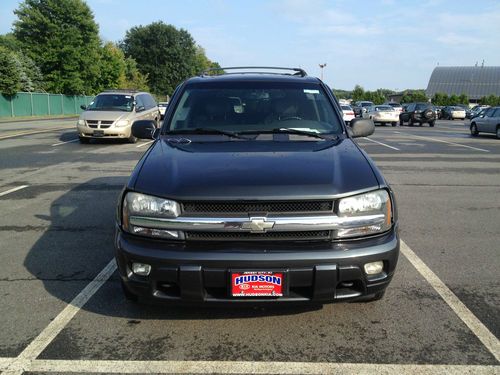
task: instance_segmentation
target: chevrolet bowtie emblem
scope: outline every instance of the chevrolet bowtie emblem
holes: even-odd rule
[[[251,216],[250,221],[242,223],[242,229],[250,230],[251,233],[264,233],[269,229],[273,228],[273,227],[275,223],[271,221],[266,221],[266,217],[252,217]]]

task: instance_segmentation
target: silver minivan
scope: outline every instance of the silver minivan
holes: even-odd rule
[[[137,138],[133,136],[131,131],[132,125],[136,120],[153,120],[158,128],[160,124],[160,114],[158,106],[152,95],[146,92],[133,91],[129,90],[111,90],[103,92],[96,96],[88,106],[81,106],[84,111],[80,116],[77,125],[78,136],[81,143],[87,143],[93,138],[112,138],[125,139],[132,143],[136,142]]]
[[[480,132],[496,134],[496,138],[500,139],[500,107],[491,107],[485,110],[484,114],[473,118],[470,125],[470,131],[472,136],[477,136]]]

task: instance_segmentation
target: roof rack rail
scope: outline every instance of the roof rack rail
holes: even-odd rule
[[[122,92],[135,93],[140,92],[140,90],[134,89],[106,89],[102,91],[105,92]]]
[[[272,74],[291,75],[304,77],[308,74],[301,68],[275,67],[251,66],[245,66],[241,67],[231,67],[211,68],[204,71],[200,74],[201,76],[214,75],[214,74],[210,74],[211,72],[222,71],[222,74],[215,74],[216,75],[239,74]],[[284,73],[272,72],[275,70],[280,70],[291,71],[295,73]],[[251,70],[244,72],[225,72],[228,70]],[[258,71],[258,69],[267,70],[269,71]]]

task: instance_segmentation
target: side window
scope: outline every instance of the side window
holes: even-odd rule
[[[493,115],[491,116],[494,117],[500,117],[500,108],[496,108],[496,109]]]
[[[143,107],[145,108],[146,106],[143,100],[143,95],[138,95],[135,97],[136,103],[136,108]]]
[[[484,117],[492,117],[495,110],[495,108],[489,108],[485,113]]]
[[[414,110],[416,105],[415,104],[411,104],[407,107],[407,111],[410,112]]]
[[[146,109],[150,109],[156,106],[156,103],[152,96],[149,94],[145,94],[144,96],[144,100],[146,103]]]

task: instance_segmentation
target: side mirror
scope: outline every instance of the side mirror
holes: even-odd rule
[[[153,120],[138,120],[140,121],[135,121],[132,126],[132,135],[137,138],[142,139],[155,139],[154,137],[156,132],[156,128],[155,123]]]
[[[373,120],[365,118],[356,118],[352,120],[351,121],[351,131],[350,133],[353,138],[360,137],[365,137],[369,136],[374,133],[375,130],[375,126]]]
[[[85,105],[80,105],[80,107],[82,110],[86,110],[87,108],[87,106]]]
[[[145,106],[137,106],[136,108],[136,112],[140,112],[145,110]]]

